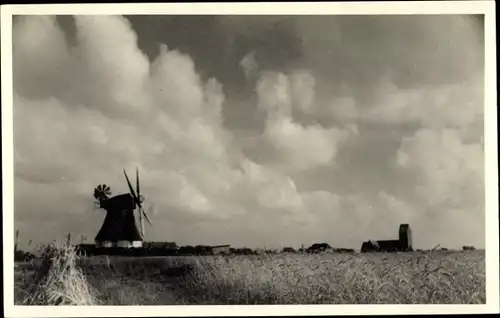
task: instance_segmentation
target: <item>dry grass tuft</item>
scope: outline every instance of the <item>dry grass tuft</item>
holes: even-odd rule
[[[76,265],[77,257],[74,245],[57,241],[56,242],[41,248],[41,257],[33,265],[34,272],[30,280],[31,282],[25,291],[26,296],[23,301],[23,305],[97,305],[97,300],[94,291],[87,282],[86,278],[81,271]]]

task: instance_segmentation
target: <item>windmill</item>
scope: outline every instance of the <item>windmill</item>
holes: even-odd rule
[[[107,213],[104,222],[95,239],[97,247],[142,247],[142,243],[144,239],[144,231],[143,216],[151,226],[152,224],[143,207],[144,197],[140,191],[139,173],[136,167],[136,189],[134,190],[125,170],[124,173],[130,192],[111,197],[111,190],[109,186],[105,184],[101,184],[96,187],[94,191],[94,195],[100,208],[104,209]],[[138,212],[141,231],[137,229],[137,221],[135,217],[136,211]]]
[[[152,226],[152,224],[144,209],[142,205],[145,199],[143,195],[142,196],[140,192],[139,173],[137,167],[136,170],[136,185],[137,195],[135,192],[126,173],[124,169],[124,174],[127,181],[128,186],[130,190],[130,194],[131,194],[133,198],[135,203],[134,207],[137,207],[138,209],[139,220],[141,228],[141,235],[144,239],[144,229],[143,216],[145,217],[148,223]]]

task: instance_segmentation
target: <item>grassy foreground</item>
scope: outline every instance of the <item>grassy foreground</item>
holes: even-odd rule
[[[155,258],[97,257],[77,259],[71,246],[60,244],[49,247],[40,260],[30,265],[15,265],[15,304],[60,305],[129,305],[240,304],[475,304],[485,304],[485,251],[445,251],[398,253],[339,254],[290,254],[250,256],[159,257]]]

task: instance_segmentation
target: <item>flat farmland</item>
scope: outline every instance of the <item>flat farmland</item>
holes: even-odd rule
[[[140,258],[104,256],[68,259],[67,255],[44,265],[34,263],[15,266],[15,304],[26,303],[26,299],[36,293],[47,294],[30,304],[47,304],[157,305],[216,304],[220,305],[237,304],[484,304],[486,300],[485,291],[485,255],[483,250],[473,251],[443,251],[396,253],[337,254],[333,253],[309,254],[288,254],[240,256],[189,256]]]

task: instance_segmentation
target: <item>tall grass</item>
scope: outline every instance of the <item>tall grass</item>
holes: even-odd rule
[[[30,278],[29,284],[27,284],[23,304],[30,305],[94,305],[98,304],[93,288],[88,284],[86,276],[82,272],[76,265],[77,257],[75,247],[67,242],[61,242],[57,241],[41,248],[41,257],[33,263],[33,274]]]
[[[485,274],[484,263],[477,253],[428,253],[424,254],[404,253],[346,254],[342,255],[325,253],[318,255],[289,255],[227,258],[219,257],[194,259],[194,274],[184,283],[188,302],[200,304],[419,304],[438,303],[442,304],[485,303]]]
[[[75,266],[72,248],[62,248],[63,254],[52,258],[49,272],[40,288],[43,297],[34,297],[40,303],[58,303],[120,305],[239,304],[462,304],[485,303],[485,272],[484,251],[407,253],[339,254],[330,253],[316,254],[292,254],[243,256],[167,257],[141,259],[112,257],[105,260],[93,257],[81,261]],[[63,264],[72,264],[69,268]]]

